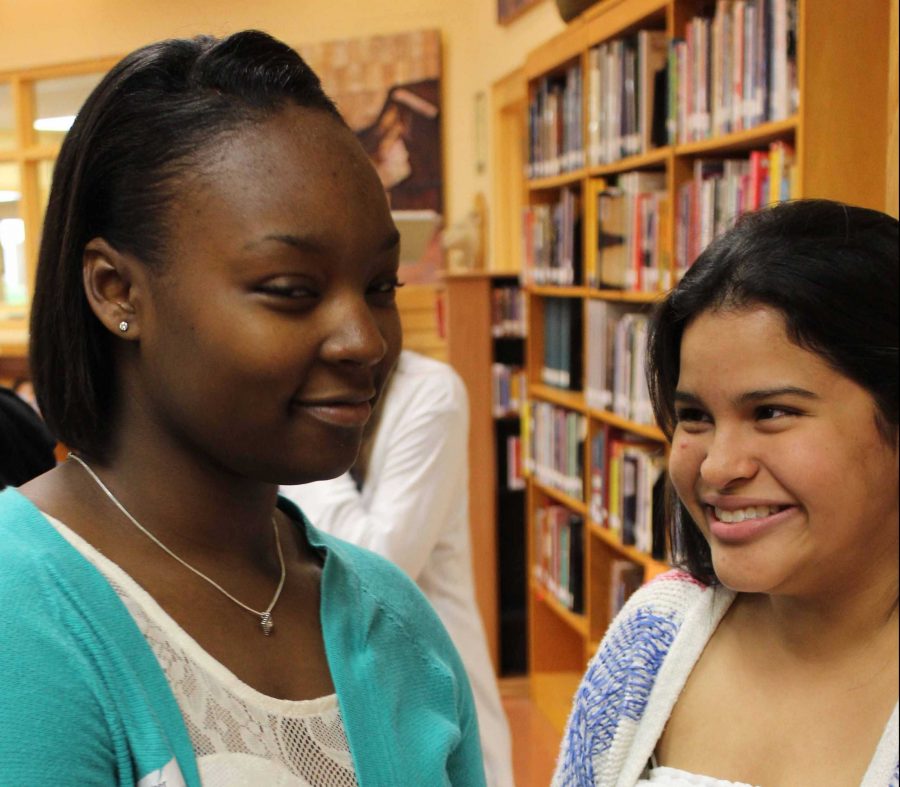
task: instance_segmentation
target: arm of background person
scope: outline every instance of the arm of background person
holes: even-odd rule
[[[423,385],[404,406],[400,416],[378,426],[389,431],[380,438],[386,441],[382,466],[368,474],[379,478],[367,508],[363,506],[362,497],[349,472],[333,480],[281,489],[282,493],[298,504],[314,525],[336,536],[379,553],[399,566],[415,580],[419,576],[449,519],[458,515],[458,507],[467,505],[468,460],[467,455],[468,427],[468,400],[464,386],[456,374],[447,366],[447,374],[441,376],[439,385]]]

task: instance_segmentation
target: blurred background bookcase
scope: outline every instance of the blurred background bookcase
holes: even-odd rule
[[[521,422],[526,477],[527,659],[532,697],[559,730],[563,727],[577,682],[615,612],[634,587],[666,569],[670,553],[660,516],[667,444],[652,419],[640,377],[647,313],[665,290],[674,284],[702,247],[742,211],[784,198],[824,197],[884,210],[887,182],[889,3],[873,0],[850,4],[836,0],[603,0],[574,20],[566,30],[526,56],[522,76],[525,87],[524,199],[520,211],[505,210],[498,233],[505,238],[519,231],[528,326],[524,360],[528,391]]]

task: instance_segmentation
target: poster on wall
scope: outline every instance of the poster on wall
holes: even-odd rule
[[[332,98],[370,157],[388,194],[395,221],[401,234],[401,279],[409,283],[427,283],[435,281],[441,265],[440,231],[444,207],[443,202],[441,127],[441,45],[439,31],[431,30],[388,35],[346,39],[300,46],[298,50],[320,77],[325,90]]]

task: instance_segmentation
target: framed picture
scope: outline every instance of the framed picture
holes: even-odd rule
[[[397,210],[430,210],[443,215],[442,143],[441,138],[441,40],[438,30],[426,30],[387,35],[339,40],[300,46],[299,51],[321,79],[325,91],[332,98],[369,155],[390,197],[391,207]]]
[[[497,0],[497,17],[498,23],[505,25],[510,23],[528,9],[538,4],[542,0]]]
[[[441,125],[441,36],[436,29],[300,45],[300,52],[321,79],[325,91],[333,99],[370,158],[386,190],[394,219],[400,233],[400,276],[405,283],[426,284],[437,282],[442,263],[441,233],[444,213]]]

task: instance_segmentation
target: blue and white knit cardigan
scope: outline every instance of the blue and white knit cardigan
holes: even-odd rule
[[[706,587],[682,571],[671,571],[653,580],[634,594],[612,624],[590,664],[575,697],[554,776],[553,787],[634,787],[644,770],[690,672],[736,594],[726,589]],[[860,787],[900,787],[898,761],[898,709],[896,705]]]

